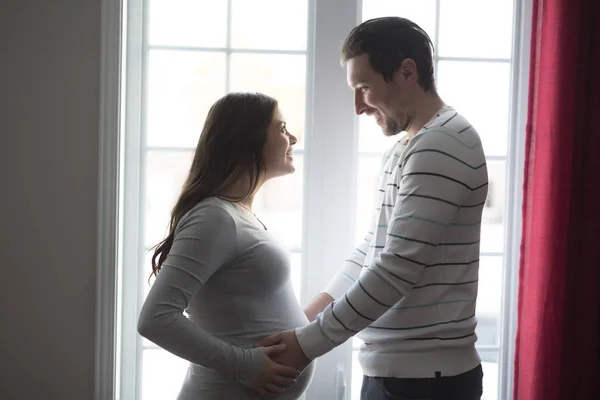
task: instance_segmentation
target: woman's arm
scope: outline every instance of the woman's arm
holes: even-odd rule
[[[327,293],[323,292],[313,298],[313,300],[304,308],[304,312],[310,323],[315,320],[316,316],[324,310],[330,303],[334,301],[334,298]]]
[[[234,378],[247,387],[251,386],[258,377],[262,368],[264,360],[264,352],[262,348],[244,349],[233,346],[207,333],[182,313],[192,297],[201,287],[200,283],[183,270],[173,267],[164,267],[159,274],[143,306],[138,323],[138,333],[168,351],[192,363],[207,367]]]

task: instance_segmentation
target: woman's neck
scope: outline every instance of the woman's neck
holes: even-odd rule
[[[262,182],[258,184],[254,191],[252,192],[246,197],[248,193],[251,186],[248,178],[237,182],[221,193],[225,197],[234,199],[245,198],[238,203],[246,207],[251,210],[253,205],[254,199],[256,194],[262,185]]]

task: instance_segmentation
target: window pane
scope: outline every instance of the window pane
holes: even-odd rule
[[[182,187],[190,168],[193,156],[193,150],[187,151],[147,151],[146,185],[145,190],[146,194],[145,229],[144,243],[146,248],[150,248],[163,240],[167,233],[171,210],[180,194]]]
[[[149,44],[154,45],[181,46],[212,47],[225,47],[227,31],[227,1],[199,0],[150,0],[149,21]]]
[[[155,280],[155,277],[150,278],[150,274],[152,270],[151,261],[154,251],[149,249],[144,251],[143,263],[140,267],[140,276],[143,296],[142,301],[140,305],[140,311],[144,300],[145,300]]]
[[[359,349],[364,343],[364,341],[363,340],[358,338],[357,336],[353,336],[352,341],[353,350],[354,349]]]
[[[503,256],[493,257],[484,256],[480,258],[477,303],[477,312],[476,310],[478,324],[476,330],[478,338],[476,345],[480,346],[492,346],[499,345],[499,333],[500,315],[502,299],[503,265]]]
[[[232,29],[231,44],[232,48],[251,49],[290,50],[306,50],[307,36],[308,0],[283,1],[279,0],[232,0]]]
[[[262,92],[277,99],[281,110],[286,120],[289,131],[299,139],[295,147],[299,149],[303,147],[305,112],[306,57],[302,55],[252,54],[231,54],[231,79],[230,86],[232,91],[255,91]]]
[[[352,379],[350,388],[351,392],[351,400],[360,400],[361,396],[360,395],[362,385],[363,377],[362,369],[358,360],[358,351],[353,351],[352,356],[352,366],[351,379]]]
[[[154,400],[175,399],[180,391],[188,366],[188,362],[162,349],[144,349],[143,354],[142,379],[142,400]]]
[[[482,366],[484,375],[483,380],[483,393],[481,400],[498,400],[499,373],[498,352],[489,353],[485,352],[479,352],[482,359]]]
[[[398,16],[407,18],[419,25],[430,37],[433,43],[435,35],[436,27],[435,21],[436,17],[435,0],[363,0],[363,21],[373,18],[387,16]]]
[[[258,193],[255,199],[254,208],[256,214],[267,227],[269,231],[273,233],[275,237],[280,239],[285,246],[291,251],[299,251],[302,244],[302,225],[303,171],[303,156],[295,154],[294,159],[294,164],[297,170],[292,174],[270,180],[265,184]]]
[[[390,137],[385,136],[380,126],[375,121],[375,117],[363,116],[358,117],[359,125],[359,152],[372,152],[383,153],[387,150],[405,134],[401,133]]]
[[[440,19],[439,56],[462,57],[510,58],[511,54],[513,26],[513,0],[441,0]]]
[[[291,262],[291,280],[294,291],[297,299],[300,304],[301,302],[301,292],[302,266],[301,253],[295,252],[290,254]]]
[[[510,67],[510,63],[467,62],[453,61],[440,61],[438,65],[438,88],[442,99],[466,117],[477,130],[481,137],[486,155],[506,155],[509,121]]]
[[[147,143],[151,146],[180,146],[195,147],[197,143],[207,113],[211,105],[219,98],[225,94],[225,55],[221,53],[215,53],[151,50],[149,61],[149,77]]]
[[[480,252],[503,252],[504,248],[504,215],[505,199],[506,195],[505,190],[505,161],[487,161],[488,175],[488,195],[484,209],[482,219],[481,242]]]

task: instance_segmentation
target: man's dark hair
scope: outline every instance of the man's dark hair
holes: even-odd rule
[[[418,82],[423,89],[427,91],[435,88],[433,61],[433,45],[431,39],[423,29],[413,22],[405,18],[397,17],[384,17],[367,20],[353,29],[345,40],[342,47],[342,63],[362,54],[367,54],[372,68],[383,76],[386,81],[392,78],[394,73],[405,59],[413,59],[416,65],[419,78]]]

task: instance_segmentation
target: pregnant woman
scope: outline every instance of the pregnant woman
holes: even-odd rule
[[[313,375],[313,366],[309,365],[303,372],[274,362],[285,346],[256,347],[256,343],[272,333],[305,325],[308,321],[296,299],[290,281],[290,262],[287,252],[252,211],[253,199],[264,182],[294,172],[292,149],[297,140],[289,131],[275,99],[259,93],[230,93],[216,102],[209,111],[186,182],[172,211],[168,236],[156,246],[152,261],[152,273],[156,278],[144,304],[138,322],[138,330],[141,335],[191,363],[177,400],[252,400],[266,397],[281,400],[297,400],[306,389]]]

